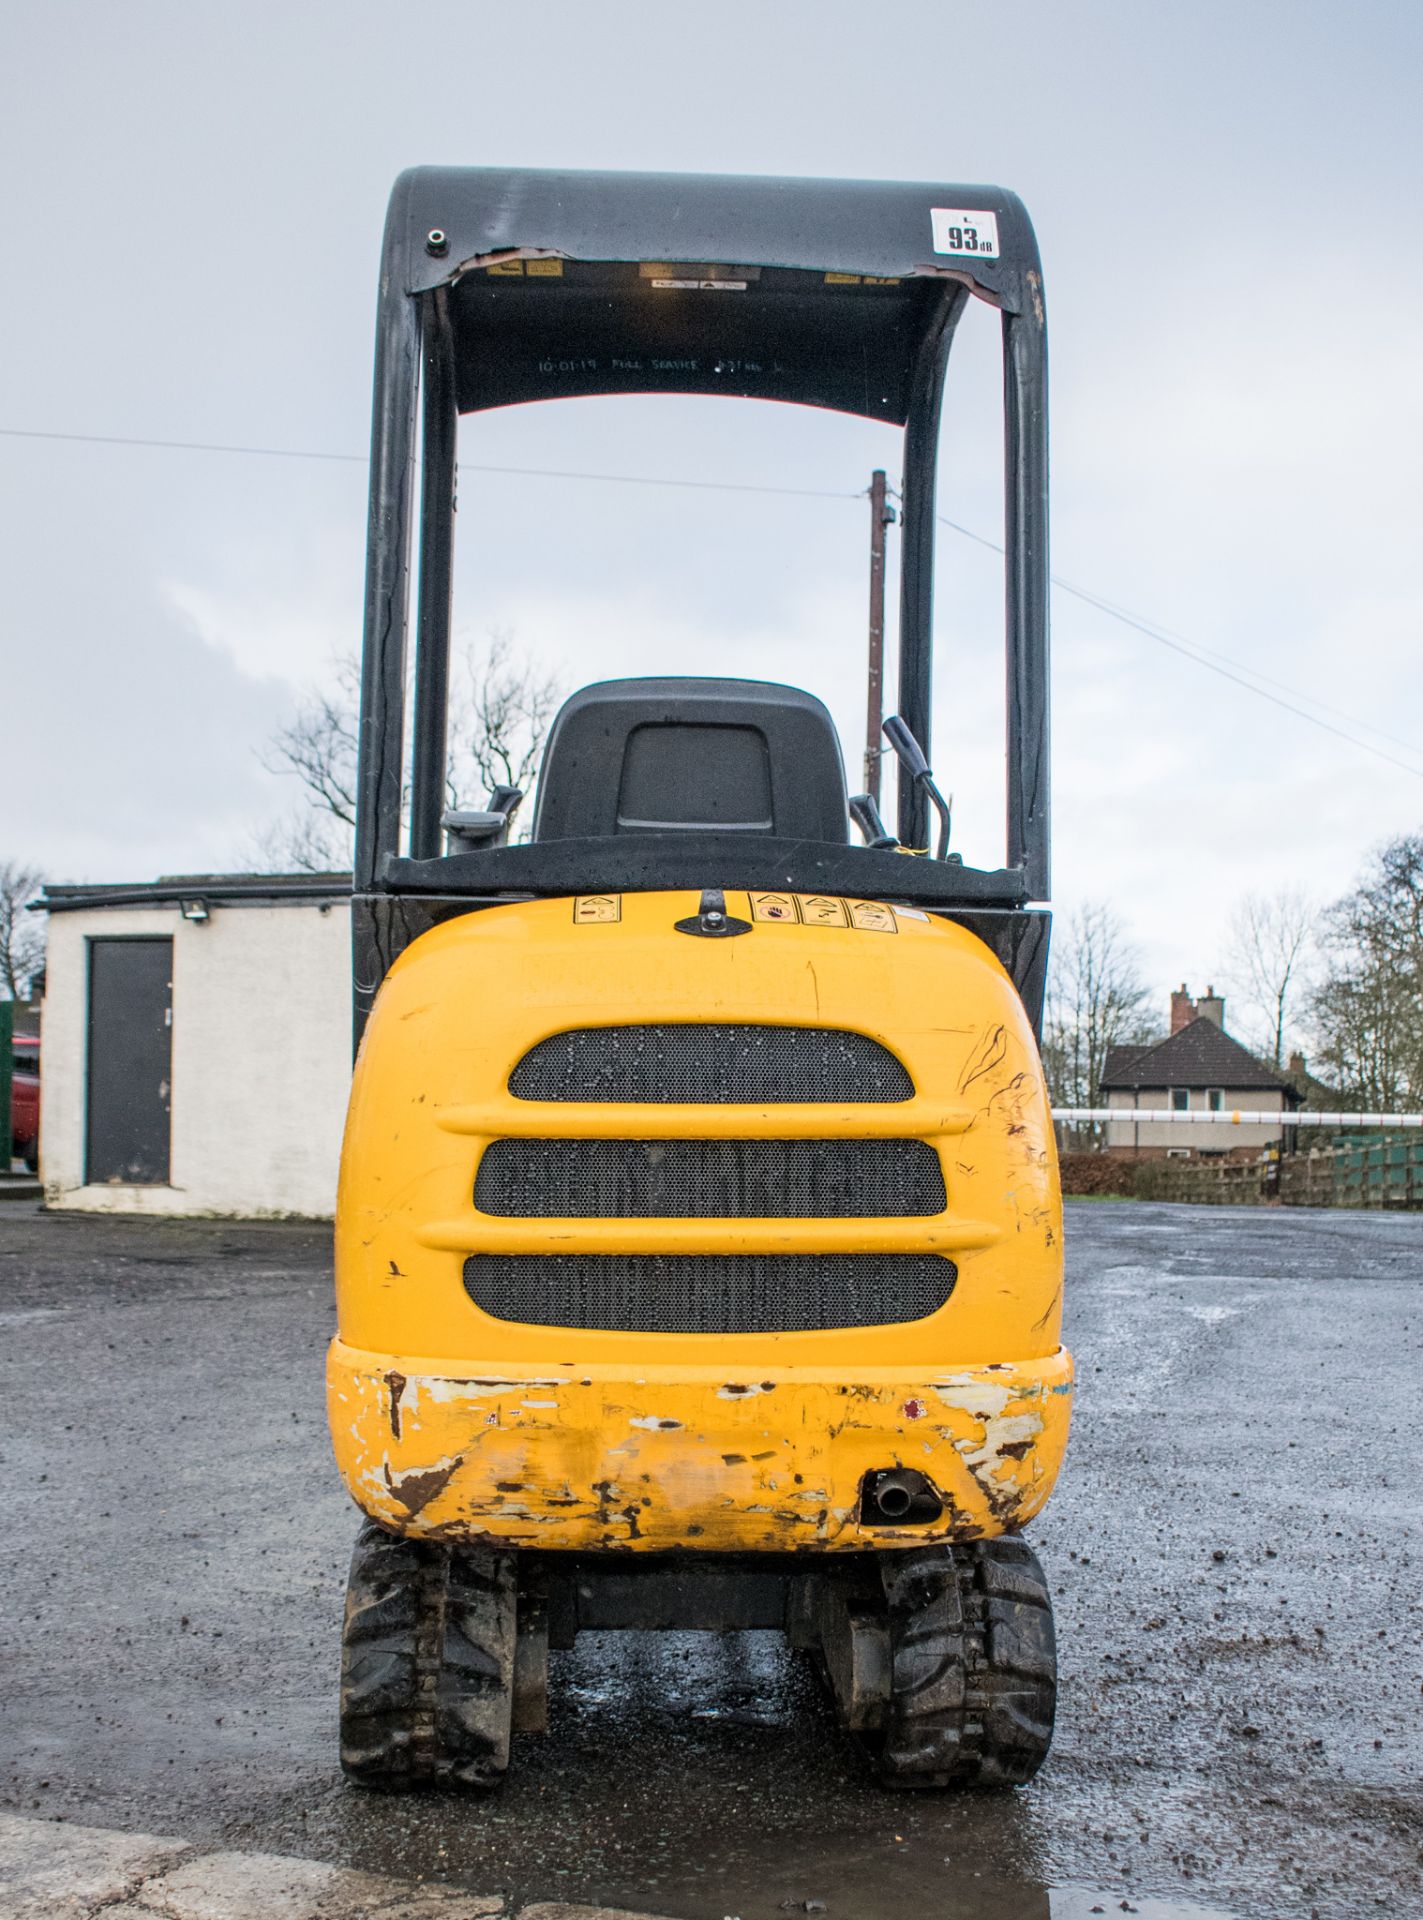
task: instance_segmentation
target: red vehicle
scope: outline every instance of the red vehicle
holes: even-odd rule
[[[38,1038],[16,1035],[13,1045],[11,1107],[12,1153],[32,1171],[38,1171],[39,1157],[40,1068]]]

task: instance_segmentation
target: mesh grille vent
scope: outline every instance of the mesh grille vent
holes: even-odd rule
[[[937,1255],[900,1254],[752,1255],[590,1255],[512,1256],[476,1254],[464,1263],[465,1286],[474,1304],[495,1318],[532,1325],[626,1332],[719,1334],[793,1332],[903,1323],[927,1317],[948,1301],[958,1274],[953,1262]]]
[[[487,1214],[516,1217],[725,1218],[919,1217],[942,1213],[947,1203],[939,1156],[926,1142],[914,1139],[665,1141],[509,1139],[492,1142],[480,1161],[474,1191],[475,1206]]]
[[[884,1046],[865,1035],[843,1031],[742,1025],[661,1024],[571,1030],[540,1042],[515,1066],[508,1090],[518,1098],[538,1101],[655,1103],[660,1104],[885,1103],[909,1100],[915,1090],[906,1069]]]

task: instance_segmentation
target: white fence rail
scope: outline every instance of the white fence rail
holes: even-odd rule
[[[1100,1123],[1143,1124],[1319,1127],[1337,1130],[1356,1128],[1375,1129],[1423,1129],[1423,1114],[1374,1114],[1286,1112],[1269,1113],[1245,1110],[1200,1111],[1194,1110],[1115,1108],[1053,1108],[1053,1121],[1074,1124]]]

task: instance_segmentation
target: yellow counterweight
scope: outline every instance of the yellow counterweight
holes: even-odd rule
[[[1073,1374],[1061,1344],[1061,1207],[1050,1115],[1035,1041],[1014,986],[986,945],[956,923],[878,902],[729,893],[726,905],[752,927],[739,939],[700,939],[676,931],[699,897],[681,892],[531,901],[462,914],[415,940],[389,972],[366,1030],[352,1090],[337,1215],[338,1332],[327,1367],[336,1460],[358,1505],[388,1528],[420,1536],[544,1548],[842,1550],[909,1541],[862,1510],[865,1475],[902,1466],[926,1476],[943,1506],[913,1537],[965,1539],[1015,1530],[1045,1503],[1065,1448]],[[933,1211],[770,1213],[636,1211],[564,1183],[559,1214],[475,1202],[483,1156],[540,1153],[565,1172],[586,1151],[637,1164],[685,1151],[713,1158],[746,1142],[784,1143],[796,1166],[830,1165],[849,1143],[908,1143],[935,1158],[942,1181]],[[859,1036],[903,1070],[896,1098],[775,1086],[757,1100],[673,1098],[643,1083],[640,1097],[520,1097],[518,1063],[559,1035],[691,1027]],[[584,1275],[623,1260],[656,1280],[718,1261],[764,1277],[846,1257],[909,1261],[943,1281],[927,1312],[858,1300],[853,1323],[767,1325],[764,1299],[754,1328],[691,1324],[668,1292],[667,1324],[594,1324],[586,1304],[561,1324],[490,1301],[477,1276],[532,1262],[575,1302]]]

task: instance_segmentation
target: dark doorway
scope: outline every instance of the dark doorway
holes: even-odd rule
[[[86,1182],[165,1186],[170,1178],[172,938],[96,938],[89,943],[89,1008],[86,1165]]]

